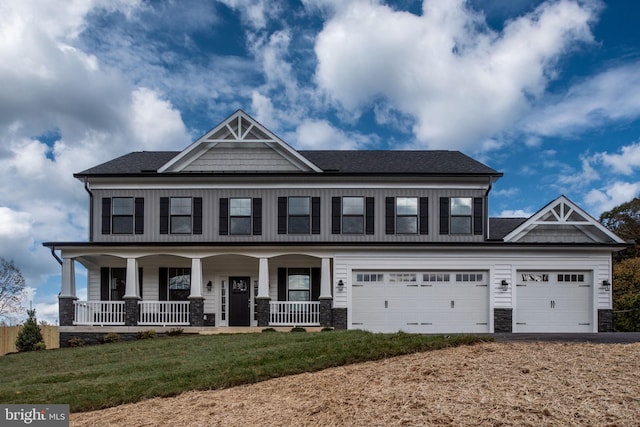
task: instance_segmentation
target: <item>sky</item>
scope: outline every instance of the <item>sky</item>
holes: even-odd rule
[[[562,194],[597,218],[601,213],[638,196],[640,184],[640,2],[583,0],[289,0],[66,0],[6,0],[0,3],[0,257],[14,260],[26,278],[30,302],[36,308],[38,319],[56,323],[61,268],[42,241],[88,241],[88,195],[73,174],[134,150],[182,150],[240,107],[296,149],[441,149],[462,151],[504,174],[490,193],[490,216],[529,216]],[[78,297],[86,299],[86,278],[78,267]]]

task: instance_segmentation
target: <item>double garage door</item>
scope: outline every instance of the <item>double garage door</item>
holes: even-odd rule
[[[352,328],[376,332],[447,333],[476,333],[489,332],[489,304],[488,271],[442,271],[434,272],[425,271],[421,272],[354,272],[353,282]]]
[[[517,275],[516,288],[516,302],[514,312],[515,319],[514,332],[593,332],[593,281],[591,272],[533,272],[519,271]]]

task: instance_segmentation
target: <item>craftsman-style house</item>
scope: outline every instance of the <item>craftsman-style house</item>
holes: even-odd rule
[[[297,151],[240,109],[181,152],[134,152],[76,174],[89,193],[89,238],[87,242],[45,242],[62,264],[62,286],[59,298],[61,337],[104,329],[126,331],[164,327],[319,326],[387,332],[447,333],[510,332],[594,332],[611,330],[611,254],[626,244],[563,195],[529,218],[488,218],[490,188],[503,174],[457,151]],[[74,263],[87,267],[87,301],[76,299]]]

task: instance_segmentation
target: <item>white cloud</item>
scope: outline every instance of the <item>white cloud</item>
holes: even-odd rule
[[[240,13],[243,21],[250,25],[253,29],[258,30],[264,29],[269,18],[280,12],[280,6],[276,1],[254,0],[220,0],[229,7],[238,10]]]
[[[529,107],[531,100],[541,96],[556,73],[555,68],[558,59],[577,44],[593,40],[589,27],[596,10],[588,3],[565,0],[544,3],[529,14],[507,22],[502,32],[498,34],[486,28],[483,16],[467,8],[464,0],[424,0],[422,16],[397,11],[373,1],[357,1],[334,7],[334,14],[318,36],[315,49],[318,59],[316,78],[318,85],[348,111],[357,111],[380,97],[403,113],[411,115],[415,120],[413,131],[419,142],[432,148],[474,148],[478,142],[502,132],[520,118]]]
[[[0,239],[7,241],[4,239],[17,239],[26,237],[31,230],[32,218],[30,213],[26,212],[21,212],[15,211],[7,207],[0,206]]]
[[[627,121],[634,120],[640,117],[640,61],[607,70],[576,84],[567,91],[562,98],[549,98],[526,118],[525,130],[543,136],[566,136],[604,125],[613,121]]]
[[[530,217],[534,213],[527,210],[519,209],[515,210],[504,210],[500,212],[498,216],[500,217],[507,218],[526,218]]]
[[[367,141],[364,136],[352,133],[347,133],[334,127],[327,120],[318,120],[306,119],[297,128],[294,135],[291,136],[291,142],[295,141],[295,145],[297,149],[313,150],[325,150],[329,149],[346,150],[357,149]]]
[[[618,205],[627,202],[640,195],[640,182],[625,182],[617,181],[600,189],[592,189],[585,196],[584,201],[590,208],[590,212],[595,212],[598,217],[602,212],[607,211]]]
[[[613,168],[612,172],[627,175],[632,174],[640,165],[640,142],[636,142],[621,148],[617,154],[601,153],[594,156],[594,160],[599,160],[605,165]]]

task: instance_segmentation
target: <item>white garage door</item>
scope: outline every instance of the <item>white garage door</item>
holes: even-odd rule
[[[593,332],[593,313],[592,306],[593,282],[591,272],[518,272],[517,277],[516,289],[515,332]]]
[[[376,332],[449,333],[477,333],[489,331],[489,312],[488,273],[467,271],[431,272],[354,272],[353,281],[352,328]]]

